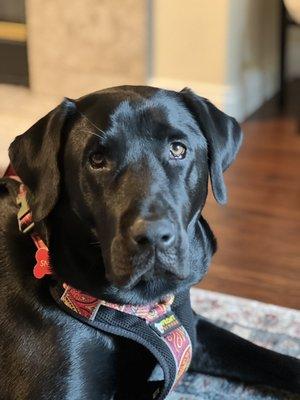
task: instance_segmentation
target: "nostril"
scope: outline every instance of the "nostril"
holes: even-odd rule
[[[136,244],[141,245],[145,245],[149,244],[149,238],[147,234],[147,222],[142,219],[137,219],[130,229],[130,236],[132,241]]]
[[[165,234],[161,236],[160,244],[159,242],[158,245],[163,248],[165,248],[169,247],[173,244],[175,240],[175,236],[172,232]]]
[[[172,235],[166,234],[161,237],[161,238],[163,242],[168,242],[170,240],[171,236]]]
[[[139,235],[133,238],[136,243],[143,246],[144,245],[150,244],[149,243],[149,238],[148,240],[147,236],[143,235]]]

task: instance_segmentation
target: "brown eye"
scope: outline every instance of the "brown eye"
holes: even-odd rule
[[[182,159],[185,158],[187,150],[185,145],[180,142],[172,142],[170,145],[170,158]]]
[[[107,166],[107,162],[104,155],[100,152],[94,152],[96,153],[92,153],[89,157],[89,162],[93,169],[101,169],[106,167]]]

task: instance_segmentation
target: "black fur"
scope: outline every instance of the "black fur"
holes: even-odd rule
[[[215,237],[201,214],[206,199],[209,174],[216,200],[222,204],[227,200],[222,172],[233,162],[241,142],[241,131],[235,120],[225,115],[206,100],[185,89],[180,93],[147,87],[124,86],[100,91],[73,101],[68,99],[13,142],[10,148],[10,159],[17,173],[29,189],[28,198],[38,231],[49,246],[51,263],[57,279],[103,299],[136,304],[157,300],[169,292],[177,293],[203,279],[216,246]],[[35,249],[30,237],[19,233],[16,219],[17,209],[15,200],[19,183],[3,178],[0,184],[0,400],[68,400],[133,399],[124,388],[133,379],[137,388],[153,362],[145,350],[132,342],[98,332],[65,314],[54,303],[48,292],[49,278],[38,281],[32,277]],[[194,351],[192,370],[263,384],[300,392],[300,364],[298,360],[260,348],[195,316],[195,326],[198,341]],[[133,240],[132,227],[140,219],[157,232],[167,226],[175,241],[166,249],[150,244],[138,244]],[[170,159],[170,142],[183,142],[187,151],[185,159]],[[90,162],[92,153],[103,161],[101,169],[95,169]]]

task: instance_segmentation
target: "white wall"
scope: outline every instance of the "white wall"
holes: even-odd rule
[[[228,98],[224,99],[224,107],[226,111],[235,115],[241,120],[258,108],[262,103],[273,95],[278,90],[279,62],[279,37],[280,15],[279,1],[274,0],[231,0],[229,9],[227,55],[227,68],[226,81],[231,89]]]
[[[229,0],[153,0],[153,36],[152,73],[148,83],[157,86],[179,90],[188,85],[202,95],[213,99],[218,106],[222,107],[224,94],[228,90],[225,83],[226,73],[226,63],[228,19],[228,8]]]
[[[211,6],[212,2],[208,0],[189,0],[184,2],[181,0],[154,0],[154,48],[155,52],[154,67],[154,71],[156,75],[166,78],[170,77],[176,79],[188,79],[192,81],[202,81],[220,83],[224,82],[225,66],[223,61],[226,53],[226,38],[227,24],[226,17],[228,0],[213,0],[213,7]]]
[[[178,90],[185,86],[189,86],[202,95],[209,98],[226,112],[242,120],[278,91],[280,6],[279,1],[275,0],[153,0],[153,26],[152,73],[148,83],[158,86],[167,87]],[[292,34],[289,52],[289,77],[300,76],[300,41],[297,32]]]

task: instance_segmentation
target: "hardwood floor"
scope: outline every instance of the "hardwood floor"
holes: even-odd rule
[[[227,206],[218,206],[210,194],[204,213],[218,240],[219,248],[206,278],[200,283],[199,287],[299,309],[300,305],[300,127],[300,80],[289,86],[287,104],[284,112],[279,112],[275,98],[270,101],[242,125],[245,134],[243,146],[236,161],[225,175],[229,197]]]

